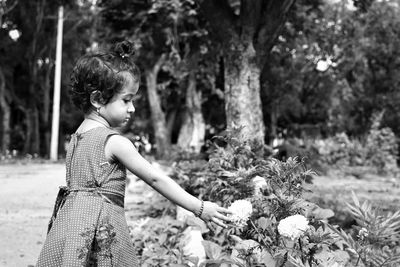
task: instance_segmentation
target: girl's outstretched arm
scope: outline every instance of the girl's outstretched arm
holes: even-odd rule
[[[202,208],[203,209],[200,218],[210,227],[209,223],[213,222],[223,227],[227,227],[223,221],[229,222],[230,220],[225,214],[231,213],[230,211],[212,202],[205,201],[204,203],[200,200],[188,193],[173,180],[161,171],[154,167],[145,159],[140,155],[132,143],[125,137],[118,135],[112,135],[108,141],[105,150],[107,158],[115,159],[125,165],[127,169],[140,178],[161,194],[174,203],[196,214],[198,214]]]

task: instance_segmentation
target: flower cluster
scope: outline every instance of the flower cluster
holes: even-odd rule
[[[290,240],[294,240],[298,238],[303,235],[303,233],[309,229],[308,221],[304,216],[300,215],[296,215],[290,216],[286,218],[281,220],[278,225],[278,230],[279,234],[286,237],[292,239]]]
[[[368,237],[369,234],[367,229],[363,227],[363,228],[360,229],[357,236],[360,240],[363,240]]]
[[[228,217],[231,219],[232,223],[236,224],[239,228],[245,226],[253,210],[252,208],[252,204],[247,200],[235,200],[228,209],[233,213]]]

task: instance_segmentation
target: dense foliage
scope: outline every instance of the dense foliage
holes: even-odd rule
[[[328,138],[343,132],[355,139],[365,137],[370,129],[372,115],[384,111],[381,122],[381,128],[389,127],[397,138],[399,132],[398,123],[399,111],[397,107],[399,82],[399,4],[398,0],[382,1],[354,1],[354,7],[351,1],[313,1],[301,0],[292,5],[275,37],[271,37],[271,51],[266,51],[266,62],[261,71],[260,83],[267,144],[281,134],[285,138]],[[192,134],[199,132],[198,142],[211,137],[226,127],[227,114],[225,94],[227,64],[224,60],[220,37],[213,34],[213,27],[196,1],[165,0],[161,1],[63,1],[65,6],[61,116],[60,154],[63,154],[63,142],[74,129],[82,118],[71,106],[65,93],[68,87],[70,70],[77,57],[88,51],[108,46],[116,40],[129,39],[138,43],[138,63],[144,74],[140,98],[137,103],[138,112],[132,125],[125,130],[140,135],[149,135],[152,143],[176,143],[189,121],[200,122]],[[55,44],[57,4],[46,1],[30,1],[29,4],[18,1],[1,1],[0,78],[0,115],[2,119],[0,134],[3,155],[15,150],[20,154],[47,156],[49,148]],[[222,10],[228,11],[233,10],[233,16],[240,14],[241,1],[227,1]],[[160,67],[155,78],[155,84],[150,84],[145,74],[154,71],[155,65]],[[155,103],[147,94],[153,85],[158,99]],[[157,131],[154,122],[158,116],[162,118]],[[189,93],[194,84],[196,94]],[[166,128],[160,136],[161,128]]]
[[[225,262],[236,266],[397,266],[400,262],[400,216],[399,211],[392,213],[381,213],[367,201],[362,204],[353,194],[353,204],[348,204],[348,215],[357,222],[351,229],[342,229],[329,223],[334,213],[329,209],[324,209],[304,198],[305,182],[310,182],[310,178],[319,179],[312,171],[305,169],[301,160],[292,157],[285,161],[280,161],[260,152],[260,147],[255,144],[249,144],[248,140],[241,132],[241,128],[233,127],[234,131],[229,132],[215,140],[207,161],[190,157],[182,157],[176,166],[175,178],[189,191],[198,194],[203,198],[218,201],[225,206],[241,201],[250,203],[252,211],[245,215],[244,224],[232,224],[226,229],[218,228],[215,232],[202,231],[206,240],[203,244],[208,258],[199,266],[219,266]],[[136,234],[135,239],[145,243],[142,255],[145,266],[155,266],[160,261],[177,266],[188,266],[189,261],[197,267],[198,259],[188,257],[184,252],[183,232],[190,226],[196,225],[196,221],[186,224],[171,218],[162,220],[154,219],[139,226],[133,226],[133,230]],[[303,230],[296,230],[295,224]],[[154,252],[149,254],[149,248]],[[176,238],[180,236],[180,243]]]
[[[135,240],[144,240],[142,256],[146,266],[156,266],[159,261],[177,266],[188,266],[189,261],[195,266],[221,266],[225,263],[234,266],[371,266],[397,266],[400,262],[400,211],[389,213],[380,212],[368,202],[361,203],[353,194],[353,204],[348,204],[348,216],[353,217],[356,223],[349,229],[342,229],[329,223],[330,219],[335,214],[329,209],[324,209],[304,198],[305,184],[311,176],[318,179],[312,171],[305,169],[301,160],[292,157],[283,162],[273,158],[266,153],[260,153],[260,147],[255,144],[250,144],[247,138],[241,132],[241,128],[233,127],[234,131],[230,131],[216,140],[207,161],[183,156],[176,166],[175,178],[189,191],[200,194],[202,198],[215,200],[226,206],[239,201],[249,210],[248,205],[252,206],[251,213],[243,214],[245,223],[233,224],[226,229],[218,228],[213,232],[202,230],[207,259],[198,265],[198,259],[188,257],[184,252],[183,232],[190,226],[197,225],[195,221],[184,224],[172,218],[162,220],[156,219],[146,219],[158,225],[148,228],[149,222],[144,223],[140,226],[133,226],[133,230],[136,234]],[[181,236],[180,242],[176,241],[176,236]]]

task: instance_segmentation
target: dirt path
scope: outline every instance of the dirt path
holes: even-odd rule
[[[0,165],[0,267],[19,267],[34,266],[39,254],[46,236],[47,224],[51,214],[56,196],[58,192],[58,187],[65,184],[65,167],[63,163],[49,164],[30,164],[22,165],[18,164]],[[145,202],[144,198],[152,198],[156,193],[141,181],[136,179],[131,174],[129,177],[131,181],[128,187],[125,201],[127,210],[127,216],[128,220],[134,220],[144,212],[138,206]]]
[[[34,266],[46,234],[47,223],[51,213],[58,188],[60,185],[64,184],[65,177],[64,164],[33,164],[23,165],[13,164],[11,165],[0,165],[0,241],[0,266],[15,267]]]

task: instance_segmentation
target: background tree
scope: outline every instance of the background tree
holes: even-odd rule
[[[174,117],[166,115],[166,106],[163,110],[162,101],[160,95],[167,84],[168,78],[165,84],[159,80],[159,75],[167,61],[174,58],[172,51],[173,32],[175,25],[174,6],[163,6],[164,0],[160,3],[156,2],[143,2],[137,3],[129,1],[104,1],[99,4],[103,9],[104,22],[114,33],[107,39],[111,42],[113,42],[128,38],[138,44],[139,54],[137,62],[143,72],[145,80],[145,86],[150,109],[151,121],[158,156],[162,157],[171,151],[171,127]]]
[[[267,56],[273,45],[286,19],[287,14],[294,2],[290,0],[280,1],[255,1],[251,0],[235,1],[220,1],[205,0],[199,1],[202,13],[208,20],[217,37],[218,36],[223,48],[225,88],[225,105],[227,122],[228,128],[232,123],[245,126],[246,132],[259,142],[264,143],[265,130],[261,107],[260,88],[260,78],[261,70],[265,63]]]
[[[382,110],[386,111],[383,120],[383,126],[389,126],[399,135],[400,129],[398,124],[400,92],[399,90],[400,80],[400,61],[399,56],[400,50],[400,10],[398,1],[386,1],[382,2],[374,2],[366,12],[356,12],[344,14],[341,25],[342,29],[341,34],[345,36],[342,40],[340,47],[340,55],[338,67],[342,76],[351,88],[351,104],[348,110],[348,116],[353,123],[347,125],[346,130],[358,134],[363,133],[365,128],[369,126],[371,122],[370,119],[373,114]]]
[[[207,41],[207,32],[203,30],[198,17],[197,6],[191,1],[164,0],[147,3],[132,3],[128,1],[112,2],[104,2],[100,3],[105,18],[104,23],[113,29],[116,34],[109,38],[113,41],[128,37],[135,42],[138,42],[139,54],[137,61],[144,73],[146,91],[150,109],[153,132],[158,156],[163,157],[171,151],[171,142],[175,139],[184,150],[192,150],[199,151],[204,140],[205,130],[205,125],[201,109],[202,101],[200,92],[197,87],[199,57],[202,51],[206,50],[205,45]]]
[[[2,149],[15,149],[24,153],[44,155],[49,154],[51,102],[53,79],[57,10],[59,3],[66,6],[66,21],[64,39],[64,55],[68,55],[63,59],[63,79],[62,106],[69,105],[65,92],[68,88],[69,74],[67,74],[73,57],[68,57],[78,53],[76,48],[86,39],[81,34],[76,34],[83,25],[81,17],[78,21],[76,14],[84,14],[84,0],[78,5],[73,1],[48,2],[44,0],[24,2],[3,1],[2,4],[8,3],[14,7],[3,18],[7,27],[0,28],[0,33],[3,37],[0,41],[1,52],[0,66],[5,78],[5,93],[0,97],[7,100],[0,103],[7,103],[10,108],[10,127],[7,131],[7,119],[3,120],[2,137],[5,141],[9,138],[9,145],[6,141],[2,142]],[[7,118],[7,109],[2,108],[2,118]],[[76,33],[75,37],[71,41],[71,33]],[[63,115],[62,120],[63,124],[68,124],[65,119]],[[76,36],[84,38],[78,40]],[[78,50],[80,56],[83,52]],[[64,147],[61,142],[60,147]],[[65,131],[65,128],[60,130]]]
[[[39,83],[39,68],[41,67],[42,59],[49,48],[52,40],[51,27],[48,27],[49,24],[45,17],[47,14],[51,14],[53,7],[44,1],[32,1],[28,2],[18,2],[13,10],[9,14],[7,23],[11,26],[5,32],[12,30],[18,33],[14,38],[14,42],[12,45],[18,48],[12,48],[9,46],[5,48],[8,52],[17,50],[21,53],[17,59],[15,54],[9,54],[5,56],[5,60],[13,58],[12,69],[9,73],[12,84],[9,88],[14,88],[8,92],[12,99],[12,103],[19,111],[24,120],[24,124],[14,125],[20,128],[11,130],[16,134],[21,134],[24,141],[23,146],[19,148],[26,153],[41,153],[40,148],[41,140],[39,132],[40,128],[40,115],[39,107],[48,106],[49,102],[45,103],[41,102],[41,96],[45,96],[49,92],[43,91]],[[48,41],[44,36],[50,37],[50,44]]]
[[[297,1],[290,13],[281,33],[272,49],[264,66],[261,79],[265,119],[268,129],[270,141],[283,131],[290,135],[300,136],[306,134],[320,135],[322,128],[327,133],[330,115],[330,108],[333,103],[337,89],[332,59],[335,53],[333,44],[335,44],[334,33],[337,29],[335,21],[336,17],[327,14],[335,13],[331,6],[323,1]]]
[[[10,145],[11,137],[10,123],[11,115],[11,99],[10,88],[11,84],[10,79],[10,74],[12,67],[10,57],[7,57],[7,50],[9,50],[13,47],[11,38],[8,34],[14,25],[12,23],[8,18],[8,14],[16,7],[17,3],[16,1],[9,3],[11,2],[2,1],[0,4],[0,25],[4,25],[0,29],[0,75],[0,119],[2,123],[0,130],[1,143],[0,150],[1,153],[5,154]]]
[[[168,0],[158,1],[72,1],[67,1],[64,39],[60,139],[68,139],[68,134],[74,131],[83,117],[70,105],[67,95],[70,71],[77,58],[86,52],[127,38],[138,43],[137,63],[143,71],[143,93],[137,102],[138,111],[128,131],[139,133],[150,133],[152,142],[157,144],[160,155],[169,151],[171,143],[178,143],[181,148],[200,147],[205,134],[207,139],[234,123],[245,125],[248,133],[259,140],[271,140],[283,129],[297,138],[310,134],[329,136],[342,131],[359,136],[368,132],[371,114],[386,109],[381,126],[389,126],[399,135],[398,117],[399,79],[399,2],[395,0],[387,1],[353,1],[337,1],[331,0],[309,1],[189,1]],[[8,0],[1,2],[0,55],[0,114],[2,121],[0,132],[2,154],[7,149],[15,149],[24,153],[47,155],[48,151],[48,136],[53,76],[57,3],[40,0],[25,2]]]
[[[299,137],[305,134],[329,136],[341,131],[360,136],[365,134],[370,124],[371,115],[382,110],[389,110],[384,117],[384,125],[397,129],[397,124],[393,123],[397,118],[398,111],[392,101],[398,101],[398,60],[398,32],[397,28],[398,14],[398,1],[376,2],[365,12],[352,6],[351,2],[297,1],[278,39],[271,52],[262,76],[264,111],[271,139],[276,136],[277,129],[284,129]]]

